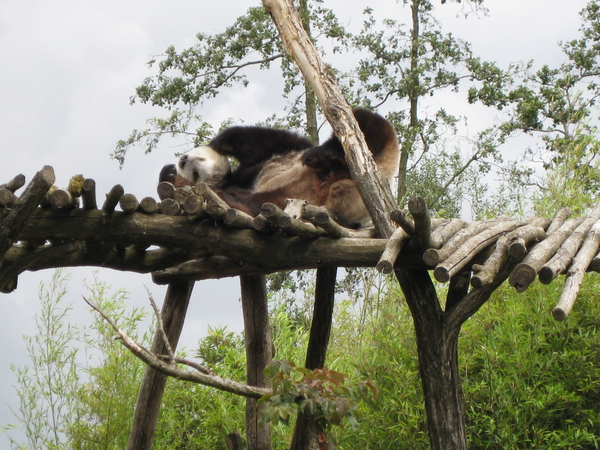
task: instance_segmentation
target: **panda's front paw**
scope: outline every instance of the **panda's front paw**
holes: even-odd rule
[[[303,164],[315,170],[325,170],[329,171],[341,168],[345,166],[345,160],[334,152],[320,147],[315,147],[304,152],[301,159]]]
[[[177,169],[175,165],[176,164],[168,164],[164,166],[160,172],[159,177],[159,182],[167,181],[175,185],[175,181],[177,176]]]

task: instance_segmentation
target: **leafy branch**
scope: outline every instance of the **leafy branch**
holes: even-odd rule
[[[322,426],[333,425],[341,426],[344,419],[353,427],[357,427],[359,414],[358,402],[372,397],[376,400],[378,396],[378,390],[371,381],[346,385],[347,375],[327,368],[311,370],[297,366],[292,362],[285,360],[273,360],[265,369],[265,375],[272,380],[273,393],[265,395],[259,400],[259,404],[265,404],[261,418],[263,424],[269,422],[275,425],[280,422],[288,424],[291,416],[300,412],[309,414],[316,420],[322,422]]]

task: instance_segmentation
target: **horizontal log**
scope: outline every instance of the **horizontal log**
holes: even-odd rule
[[[495,224],[490,228],[479,233],[465,241],[459,249],[458,249],[441,264],[437,265],[434,271],[434,277],[440,282],[447,282],[455,274],[468,264],[476,255],[480,251],[493,244],[505,233],[512,231],[519,225],[519,221],[509,220],[507,221],[501,221]]]
[[[533,248],[521,263],[516,266],[509,277],[509,284],[514,287],[519,292],[524,292],[530,284],[534,281],[537,274],[545,262],[551,258],[559,247],[572,232],[584,219],[569,219],[564,222],[562,226]]]
[[[69,190],[65,189],[58,189],[53,191],[50,195],[50,202],[53,207],[60,208],[74,208],[78,206],[78,200]]]
[[[596,222],[592,227],[587,235],[585,240],[568,271],[565,280],[565,284],[560,299],[552,313],[554,318],[559,321],[565,320],[572,309],[580,289],[584,274],[600,247],[600,222]]]
[[[598,206],[589,217],[585,218],[581,224],[573,231],[571,235],[567,237],[553,257],[539,270],[539,280],[544,284],[548,284],[558,276],[558,274],[563,273],[581,246],[587,234],[591,228],[600,218],[600,206]]]
[[[508,220],[507,218],[499,218],[488,221],[480,222],[473,222],[456,232],[440,249],[432,248],[428,249],[423,255],[424,262],[429,266],[435,266],[444,261],[461,247],[466,240],[489,228],[498,222]]]
[[[133,246],[120,250],[109,244],[102,245],[84,243],[80,241],[72,241],[64,244],[51,245],[35,248],[24,246],[13,246],[6,253],[0,277],[1,292],[10,292],[14,287],[10,288],[10,280],[16,280],[17,276],[25,271],[35,271],[60,267],[76,267],[91,266],[138,273],[149,273],[154,271],[163,270],[190,260],[199,255],[178,249],[173,250],[161,248],[142,252]]]
[[[386,239],[343,238],[339,239],[324,238],[310,239],[284,236],[280,234],[267,235],[244,229],[226,229],[214,225],[213,220],[195,221],[183,216],[148,215],[140,213],[125,214],[120,212],[107,212],[100,210],[46,210],[38,209],[31,217],[21,232],[20,240],[46,240],[51,237],[58,242],[73,239],[89,242],[102,242],[109,246],[124,248],[134,245],[141,246],[150,245],[168,248],[188,255],[208,253],[225,256],[246,265],[253,263],[262,274],[277,271],[331,266],[350,267],[375,267],[386,246]],[[97,258],[88,248],[86,255],[71,256],[71,261],[60,260],[60,265],[95,265],[127,270],[127,262],[113,257],[110,262],[106,261],[107,250],[103,246]],[[425,267],[421,260],[412,249],[406,248],[403,257],[396,262],[396,267],[421,269]],[[132,250],[131,261],[131,270],[156,270],[168,268],[157,263],[150,267],[139,262],[140,255],[134,255]]]
[[[170,216],[176,216],[180,215],[181,211],[181,206],[176,201],[171,198],[166,198],[160,202],[157,209],[158,213]]]
[[[167,198],[171,199],[174,197],[175,189],[174,185],[169,182],[165,181],[158,183],[157,189],[157,193],[160,201],[167,199]]]
[[[126,193],[119,199],[119,205],[122,211],[126,213],[132,213],[137,211],[139,207],[139,202],[134,194]]]
[[[149,197],[144,197],[140,202],[139,207],[139,211],[143,212],[147,214],[153,214],[157,212],[158,210],[158,204],[154,198],[147,196]]]

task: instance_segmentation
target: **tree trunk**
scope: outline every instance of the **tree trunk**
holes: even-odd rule
[[[410,107],[409,111],[410,115],[410,121],[407,138],[402,142],[399,166],[398,177],[397,200],[403,206],[407,190],[406,185],[407,170],[409,157],[413,150],[413,147],[417,139],[417,135],[419,130],[418,105],[420,97],[419,87],[420,83],[418,70],[420,29],[420,20],[419,7],[422,0],[412,0],[411,7],[412,24],[411,37],[411,44],[410,73],[411,85],[408,92]]]
[[[397,269],[396,274],[411,310],[416,330],[419,368],[424,394],[431,450],[467,450],[464,414],[464,404],[458,367],[458,358],[457,347],[460,324],[450,323],[447,319],[447,315],[440,307],[435,288],[427,271],[405,270]],[[464,289],[464,282],[459,282],[452,295],[459,297],[459,291]],[[455,298],[452,302],[457,303]]]
[[[245,330],[245,340],[247,360],[247,384],[251,386],[270,387],[270,382],[263,372],[265,367],[272,359],[273,351],[268,318],[268,309],[265,278],[263,275],[244,275],[240,277],[242,305]],[[270,429],[268,424],[261,427],[259,423],[261,408],[257,407],[257,400],[249,398],[246,401],[246,424],[247,450],[270,450]]]
[[[167,376],[149,367],[146,367],[139,390],[132,426],[126,450],[152,450],[154,437],[163,394],[167,380]],[[161,312],[164,329],[169,341],[171,348],[175,351],[183,326],[194,281],[169,284]],[[163,339],[157,328],[151,350],[155,354],[167,354]]]

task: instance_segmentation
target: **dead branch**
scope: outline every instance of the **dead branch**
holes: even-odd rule
[[[404,210],[396,209],[390,212],[390,218],[396,223],[411,237],[414,233],[414,222],[406,214]]]
[[[162,316],[155,302],[152,294],[150,290],[146,287],[150,302],[155,314],[157,321],[157,326],[159,335],[160,335],[164,345],[167,352],[167,362],[171,362],[175,360],[175,356],[164,328],[164,324]],[[162,357],[159,359],[164,360]]]
[[[391,273],[396,260],[400,252],[410,237],[402,227],[395,230],[395,231],[387,242],[383,253],[376,266],[377,270],[382,273],[387,274]]]
[[[120,329],[112,319],[95,305],[84,297],[84,301],[110,324],[119,337],[124,346],[128,349],[138,358],[151,367],[168,376],[200,384],[238,395],[254,398],[258,398],[271,393],[270,389],[254,387],[216,376],[194,371],[179,368],[174,361],[166,362],[143,347],[128,336],[124,331]]]

